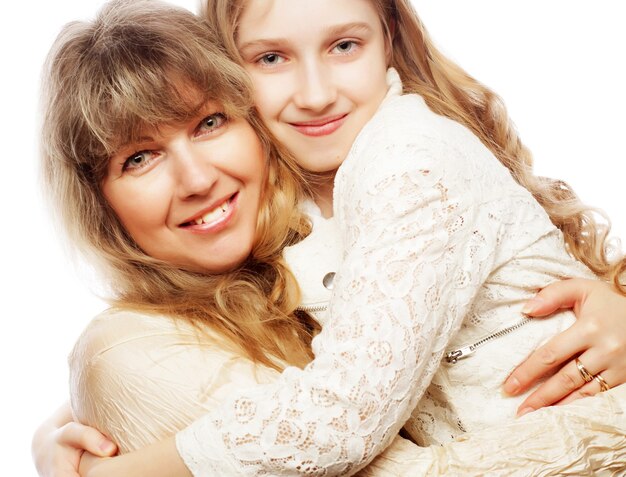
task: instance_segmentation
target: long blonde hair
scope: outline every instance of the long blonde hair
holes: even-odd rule
[[[610,250],[608,238],[610,226],[596,220],[598,211],[583,204],[569,185],[562,181],[534,175],[532,155],[522,143],[501,99],[492,91],[477,81],[439,51],[435,46],[409,0],[370,0],[379,13],[384,29],[391,41],[391,64],[398,72],[403,82],[404,92],[420,94],[431,109],[468,127],[509,171],[517,182],[531,192],[540,205],[545,209],[551,220],[562,232],[568,251],[600,277],[613,283],[625,295],[626,283],[620,283],[620,278],[626,271],[626,259],[622,254],[618,260],[610,260],[606,253]],[[209,0],[203,4],[202,14],[221,36],[224,45],[232,57],[242,61],[236,46],[236,36],[239,19],[246,0]]]
[[[275,142],[253,111],[249,81],[244,71],[226,56],[208,25],[189,11],[148,0],[110,2],[92,22],[75,22],[65,26],[50,51],[44,72],[42,141],[42,168],[45,190],[71,243],[99,266],[110,287],[112,303],[116,306],[164,314],[186,320],[219,333],[226,342],[260,363],[280,369],[286,363],[303,365],[311,359],[310,341],[314,323],[300,320],[294,312],[299,300],[297,283],[282,261],[280,250],[308,232],[308,223],[295,206],[302,193],[297,169],[287,157],[279,160],[280,151],[274,146]],[[101,187],[111,155],[119,144],[135,140],[145,126],[176,124],[194,117],[207,100],[217,100],[229,115],[247,119],[257,131],[267,157],[267,183],[260,207],[255,244],[248,260],[237,269],[220,275],[194,273],[146,255],[126,231],[103,196]],[[181,84],[198,94],[190,95],[179,89]]]

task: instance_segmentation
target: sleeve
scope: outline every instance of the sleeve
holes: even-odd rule
[[[168,318],[120,312],[107,314],[95,320],[80,337],[70,357],[70,390],[72,409],[76,420],[100,430],[118,444],[122,454],[172,435],[202,415],[214,409],[223,398],[243,388],[271,381],[278,372],[256,365],[245,358],[226,350],[209,337],[184,324],[178,325]]]
[[[438,366],[448,340],[456,330],[484,280],[506,252],[500,244],[508,240],[507,230],[520,229],[535,213],[525,216],[526,194],[493,194],[499,185],[478,173],[469,181],[473,148],[466,152],[441,141],[424,137],[399,143],[382,138],[387,147],[363,147],[356,165],[337,177],[335,188],[335,208],[343,234],[345,256],[336,278],[328,323],[313,344],[315,360],[303,370],[288,368],[275,383],[239,395],[176,435],[179,453],[194,476],[229,475],[352,475],[368,463],[390,443],[417,403]]]

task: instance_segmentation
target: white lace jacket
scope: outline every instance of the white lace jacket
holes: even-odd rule
[[[442,442],[464,430],[477,429],[512,417],[518,400],[502,398],[498,388],[511,368],[547,337],[566,327],[572,319],[567,312],[550,320],[537,320],[481,347],[473,356],[434,376],[446,351],[479,341],[485,336],[520,323],[519,307],[537,288],[563,276],[590,274],[566,254],[560,233],[530,194],[513,180],[509,173],[471,132],[457,123],[432,113],[418,95],[391,95],[361,133],[336,176],[333,208],[341,231],[343,261],[336,275],[327,324],[313,343],[316,359],[304,370],[289,368],[274,383],[246,390],[177,435],[177,446],[193,475],[336,475],[353,473],[383,449],[411,415],[410,432],[421,442]],[[426,397],[411,416],[424,392]]]

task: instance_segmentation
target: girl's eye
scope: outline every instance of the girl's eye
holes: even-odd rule
[[[140,151],[133,154],[126,159],[123,165],[122,170],[123,172],[129,170],[137,170],[146,167],[151,164],[154,159],[159,155],[152,151]]]
[[[256,61],[262,66],[275,66],[284,62],[285,62],[285,58],[280,55],[276,53],[266,53]]]
[[[214,113],[204,118],[200,123],[197,129],[198,135],[209,134],[213,132],[223,126],[227,120],[225,113]]]
[[[347,40],[337,43],[333,49],[334,50],[338,53],[343,54],[351,53],[357,46],[356,42],[351,40]]]

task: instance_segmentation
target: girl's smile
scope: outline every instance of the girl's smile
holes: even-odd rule
[[[290,123],[294,128],[305,135],[314,137],[325,136],[333,133],[339,129],[344,123],[349,114],[344,114],[342,115],[337,115],[320,119],[319,120]]]

